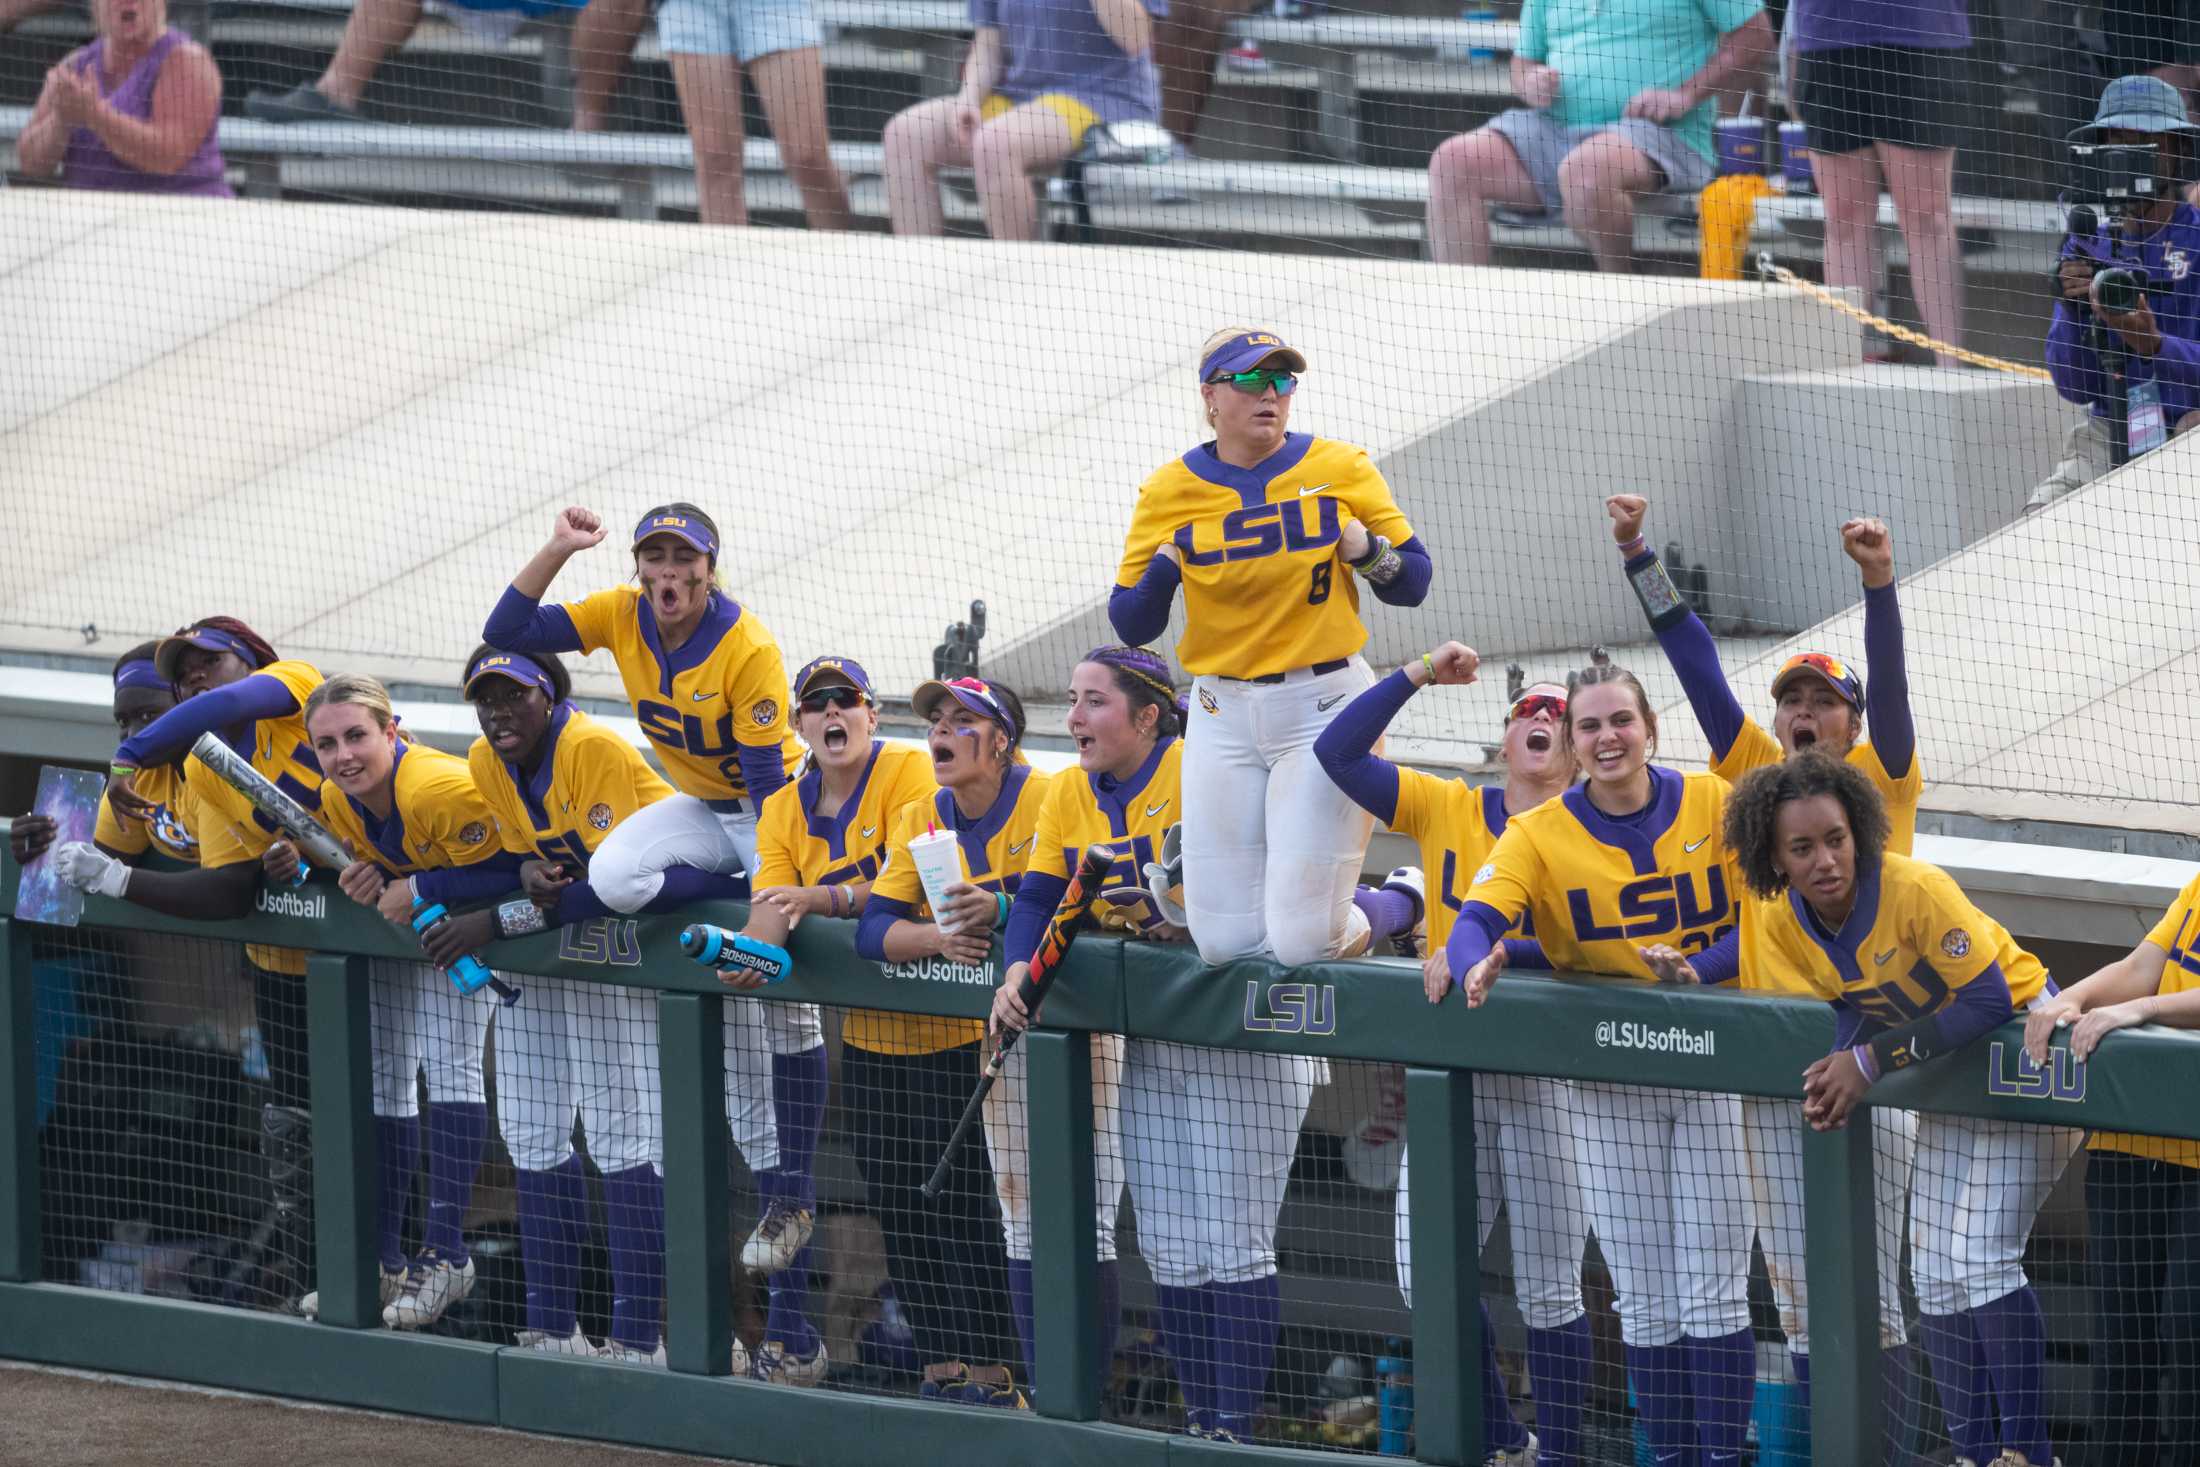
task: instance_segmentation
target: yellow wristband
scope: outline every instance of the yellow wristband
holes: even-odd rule
[[[1424,652],[1421,659],[1432,683],[1435,679],[1433,663],[1430,653]]]

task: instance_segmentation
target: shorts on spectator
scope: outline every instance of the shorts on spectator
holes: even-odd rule
[[[1856,153],[1880,142],[1925,151],[1958,146],[1955,110],[1966,51],[1882,46],[1862,46],[1807,53],[1797,59],[1797,103],[1812,151],[1834,155]]]
[[[1639,119],[1624,119],[1605,125],[1564,127],[1543,112],[1519,107],[1502,112],[1486,126],[1507,139],[1530,176],[1546,211],[1559,212],[1563,206],[1558,182],[1560,166],[1566,156],[1591,137],[1608,133],[1617,135],[1647,157],[1661,171],[1666,191],[1695,193],[1715,176],[1714,164],[1671,128]]]
[[[811,0],[663,0],[657,18],[660,48],[663,52],[696,55],[734,55],[743,65],[776,52],[822,47],[823,35]]]
[[[1069,128],[1074,146],[1081,145],[1086,133],[1100,121],[1096,112],[1082,101],[1065,93],[1053,92],[1039,94],[1020,103],[1002,93],[996,92],[989,95],[981,105],[981,122],[990,122],[1021,105],[1031,105],[1054,113],[1062,119]]]
[[[2150,72],[2163,66],[2200,64],[2200,15],[2186,13],[2192,0],[2120,0],[2100,7],[2099,24],[2106,43],[2111,76]]]

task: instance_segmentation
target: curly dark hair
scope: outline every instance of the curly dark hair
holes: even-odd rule
[[[553,707],[571,697],[572,686],[569,671],[555,654],[539,652],[520,654],[542,667],[553,685],[551,700]],[[474,669],[483,658],[495,655],[504,655],[501,650],[484,641],[467,658],[463,668],[460,686],[461,691],[471,679]]]
[[[1858,872],[1878,866],[1890,836],[1890,823],[1881,794],[1859,768],[1822,752],[1804,750],[1777,764],[1762,767],[1742,778],[1726,804],[1723,835],[1749,889],[1760,898],[1771,900],[1787,890],[1789,882],[1777,859],[1776,820],[1781,807],[1794,801],[1829,796],[1842,805],[1855,849]]]

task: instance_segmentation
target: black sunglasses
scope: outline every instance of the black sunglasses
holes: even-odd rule
[[[836,707],[844,710],[853,709],[866,701],[863,694],[855,688],[843,685],[838,685],[807,694],[800,699],[799,706],[803,712],[819,713],[830,707]]]

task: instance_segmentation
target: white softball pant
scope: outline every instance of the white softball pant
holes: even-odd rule
[[[514,1166],[531,1172],[553,1169],[571,1156],[575,1113],[579,1113],[589,1155],[605,1175],[663,1161],[655,992],[550,977],[527,977],[520,1003],[496,1011],[497,1121]]]
[[[460,994],[447,976],[428,963],[393,959],[369,959],[373,1114],[387,1118],[406,1118],[418,1115],[418,1081],[424,1072],[429,1103],[484,1103],[483,1052],[487,1026],[494,999],[487,987],[470,995]]]
[[[1789,1349],[1797,1355],[1810,1354],[1802,1140],[1805,1127],[1799,1101],[1747,1096],[1741,1100],[1757,1230]],[[1918,1123],[1917,1113],[1873,1107],[1869,1111],[1873,1133],[1875,1221],[1882,1349],[1907,1343],[1899,1274]]]
[[[589,880],[597,895],[616,912],[639,912],[663,887],[663,872],[676,865],[727,874],[753,870],[756,857],[755,817],[753,811],[719,812],[694,796],[677,794],[639,810],[615,827],[590,857]],[[771,1098],[771,1056],[806,1053],[823,1042],[818,1006],[729,997],[724,1005],[727,1116],[734,1138],[752,1169],[777,1166],[777,1136]]]
[[[1001,1074],[989,1093],[983,1111],[986,1141],[1002,1217],[1006,1254],[1012,1260],[1029,1261],[1032,1257],[1027,1057],[1022,1045],[1010,1051]],[[1120,1110],[1125,1040],[1118,1034],[1091,1035],[1091,1093],[1093,1106],[1095,1210],[1098,1262],[1116,1260],[1116,1224],[1126,1178]]]
[[[1749,1327],[1750,1206],[1741,1166],[1743,1143],[1739,1098],[1733,1094],[1579,1082],[1574,1086],[1577,1166],[1585,1184],[1583,1196],[1615,1287],[1615,1305],[1626,1344],[1646,1346],[1670,1345],[1683,1335],[1714,1339]]]
[[[1910,1216],[1913,1278],[1922,1314],[1948,1315],[1990,1304],[2028,1283],[2021,1257],[2037,1215],[2082,1140],[2081,1131],[1927,1113],[1919,1119]]]
[[[1582,1265],[1588,1227],[1578,1181],[1572,1119],[1572,1087],[1564,1080],[1479,1072],[1474,1076],[1478,1249],[1487,1245],[1501,1204],[1509,1215],[1516,1298],[1524,1322],[1533,1329],[1560,1328],[1583,1316]],[[1402,1154],[1394,1217],[1395,1254],[1400,1291],[1411,1308],[1409,1153]]]
[[[1270,950],[1287,967],[1355,954],[1367,941],[1367,922],[1352,901],[1374,821],[1321,771],[1312,744],[1341,707],[1375,680],[1365,661],[1356,656],[1331,673],[1294,669],[1279,683],[1261,684],[1211,675],[1196,677],[1181,769],[1185,902],[1191,934],[1204,962],[1218,964]]]
[[[1298,1137],[1315,1085],[1326,1079],[1327,1063],[1308,1057],[1212,1049],[1135,1038],[1126,1044],[1122,1118],[1128,1181],[1136,1211],[1139,1248],[1156,1283],[1177,1288],[1253,1281],[1274,1274],[1276,1226]]]

